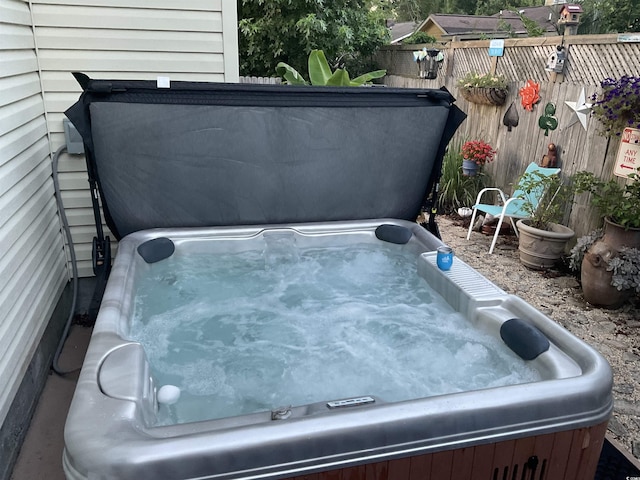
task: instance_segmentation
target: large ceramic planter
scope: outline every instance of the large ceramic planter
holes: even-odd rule
[[[551,267],[563,256],[567,242],[575,235],[573,230],[565,226],[558,224],[551,224],[551,230],[541,230],[528,225],[528,219],[517,221],[517,226],[519,233],[519,247],[520,261],[529,268],[539,270],[547,269]]]
[[[613,272],[607,270],[610,259],[618,255],[619,249],[624,246],[636,248],[640,248],[640,228],[625,229],[605,218],[605,231],[604,236],[593,244],[585,254],[581,267],[581,283],[585,300],[592,305],[608,308],[618,308],[633,292],[629,290],[620,291],[611,284]]]

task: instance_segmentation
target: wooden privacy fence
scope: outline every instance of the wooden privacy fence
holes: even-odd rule
[[[435,88],[446,87],[457,99],[457,105],[469,115],[452,141],[452,145],[458,145],[466,139],[484,139],[498,150],[496,160],[484,168],[492,177],[492,183],[511,192],[513,185],[529,163],[540,160],[547,151],[547,144],[554,143],[558,148],[559,165],[567,176],[581,170],[591,171],[605,179],[612,178],[620,137],[609,139],[598,134],[599,122],[592,118],[587,118],[587,130],[578,122],[571,124],[576,115],[565,102],[576,102],[583,88],[589,104],[589,96],[600,91],[600,81],[606,78],[619,78],[624,75],[640,76],[640,43],[619,43],[617,35],[545,37],[521,39],[506,39],[503,57],[488,57],[489,40],[435,44],[445,54],[436,79],[430,80],[418,78],[418,67],[413,58],[413,52],[429,45],[388,46],[381,49],[377,57],[378,67],[387,69],[387,75],[383,80],[386,85],[407,88]],[[506,103],[501,106],[480,105],[468,102],[458,94],[457,81],[469,72],[483,74],[491,72],[505,76],[509,83],[509,93]],[[598,217],[590,206],[588,196],[584,194],[577,197],[571,212],[567,212],[568,225],[580,236],[601,225],[602,219]],[[531,111],[526,111],[521,104],[518,90],[530,79],[540,84],[540,100]],[[567,54],[564,74],[554,74],[545,70],[549,56],[555,52],[558,45],[563,45]],[[558,127],[546,136],[538,124],[547,103],[555,104]],[[503,124],[503,117],[511,104],[516,106],[520,123],[509,132]]]

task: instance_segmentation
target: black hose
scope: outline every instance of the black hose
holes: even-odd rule
[[[58,178],[58,164],[59,158],[62,152],[66,151],[67,147],[63,144],[54,154],[52,161],[52,173],[56,200],[58,209],[62,222],[64,232],[68,242],[72,269],[72,283],[73,297],[69,315],[52,361],[52,370],[57,374],[61,376],[80,370],[80,367],[70,370],[62,370],[58,364],[59,358],[69,333],[70,328],[75,314],[78,292],[78,277],[77,264],[74,245],[72,239],[69,224],[65,213],[60,190]]]

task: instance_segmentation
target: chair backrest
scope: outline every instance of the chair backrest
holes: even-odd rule
[[[522,190],[520,184],[518,184],[513,194],[513,197],[527,198],[528,202],[529,200],[535,209],[536,208],[545,191],[541,188],[538,190],[534,190],[528,193]],[[534,162],[530,163],[525,171],[524,175],[536,172],[541,175],[545,176],[558,175],[562,169],[558,168],[547,168],[541,167]]]

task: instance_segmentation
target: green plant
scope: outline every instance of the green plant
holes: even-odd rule
[[[419,32],[415,32],[408,37],[402,40],[402,44],[427,44],[436,42],[436,38],[422,31],[417,31]]]
[[[581,171],[574,174],[574,180],[576,193],[591,192],[591,203],[595,206],[602,217],[608,217],[615,223],[625,228],[640,228],[640,177],[636,172],[629,175],[631,181],[623,186],[613,179],[605,182],[590,172]]]
[[[524,193],[522,208],[527,214],[529,218],[528,223],[530,226],[541,230],[550,230],[550,224],[555,223],[561,223],[565,214],[567,205],[572,198],[574,188],[571,181],[566,182],[558,175],[544,175],[538,171],[534,171],[529,173],[525,173],[520,179],[518,183],[520,188]]]
[[[456,211],[461,207],[471,207],[475,202],[479,192],[490,184],[490,176],[480,171],[476,176],[463,176],[461,168],[462,159],[460,143],[450,145],[445,154],[443,161],[441,178],[439,184],[438,209],[443,213],[449,214]]]
[[[595,230],[594,230],[588,234],[578,238],[575,246],[571,249],[569,257],[569,266],[572,271],[580,271],[584,256],[588,249],[598,240],[604,235],[604,230],[600,228]]]
[[[625,127],[640,128],[640,77],[624,75],[619,80],[608,78],[600,82],[602,92],[593,94],[591,98],[594,102],[592,106],[592,114],[602,125],[600,133],[606,136],[620,136]]]
[[[379,70],[367,73],[351,80],[348,73],[345,69],[336,69],[333,73],[322,50],[313,50],[310,54],[308,60],[308,73],[310,81],[312,85],[332,86],[359,86],[370,82],[371,80],[382,77],[386,74],[386,70]],[[307,85],[309,84],[303,76],[291,66],[283,62],[279,62],[276,67],[276,72],[284,79],[287,84],[294,85]]]
[[[457,81],[458,87],[467,89],[476,87],[491,88],[495,88],[507,90],[508,86],[505,77],[498,75],[487,74],[483,75],[474,72],[470,72]]]
[[[637,293],[640,293],[640,249],[627,247],[621,247],[616,255],[606,259],[607,264],[606,270],[612,272],[611,285],[619,291],[628,290],[633,290]],[[585,254],[590,247],[603,236],[603,229],[597,229],[578,239],[576,244],[572,249],[569,256],[569,265],[572,270],[578,272],[580,271],[583,259]]]
[[[620,291],[624,290],[633,289],[636,293],[640,293],[640,250],[636,248],[622,247],[619,251],[617,256],[610,259],[607,269],[613,272],[611,285]]]
[[[303,71],[309,54],[313,49],[322,48],[331,65],[345,67],[354,76],[372,69],[367,63],[379,48],[390,41],[390,32],[384,21],[392,15],[388,3],[375,0],[321,1],[262,0],[238,0],[238,45],[240,74],[244,76],[272,76],[274,65],[281,61],[285,61],[294,68]]]
[[[518,11],[516,13],[520,18],[527,32],[527,37],[540,37],[545,35],[545,29],[539,25],[536,21],[531,19]]]

